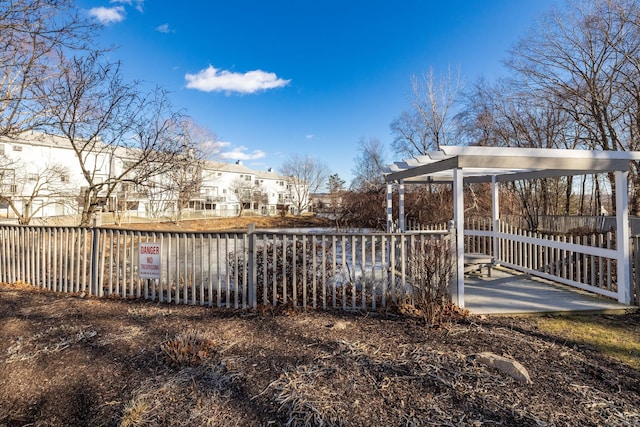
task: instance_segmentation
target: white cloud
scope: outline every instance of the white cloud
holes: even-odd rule
[[[229,151],[226,151],[220,154],[221,159],[242,160],[255,160],[260,159],[266,157],[266,153],[263,151],[258,149],[248,152],[248,148],[244,146],[235,147]],[[231,146],[231,144],[226,142],[219,142],[224,148]]]
[[[216,141],[212,143],[211,143],[209,147],[209,148],[217,153],[219,153],[224,152],[227,148],[231,146],[231,142]]]
[[[110,3],[126,4],[126,5],[134,7],[141,13],[143,13],[144,0],[110,0]]]
[[[93,8],[88,11],[89,15],[97,19],[101,24],[106,25],[123,21],[125,17],[125,12],[123,6],[117,6],[112,8],[98,7]]]
[[[169,24],[166,24],[166,23],[156,27],[155,30],[161,33],[170,33],[171,31],[170,27],[169,29]]]
[[[305,138],[309,140],[313,139],[316,136],[313,134],[308,134],[304,136],[306,137]]]
[[[279,78],[274,73],[266,72],[259,70],[249,71],[245,73],[238,73],[225,70],[219,70],[210,65],[209,67],[194,74],[186,73],[187,88],[195,89],[207,92],[217,91],[230,92],[235,92],[245,94],[249,94],[264,90],[277,88],[285,86],[291,81]]]

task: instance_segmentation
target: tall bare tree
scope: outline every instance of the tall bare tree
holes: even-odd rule
[[[308,155],[304,156],[297,154],[292,154],[282,165],[280,169],[280,173],[287,177],[287,182],[292,203],[297,214],[301,214],[309,209],[311,201],[310,194],[318,192],[321,187],[326,184],[330,172],[328,167],[320,160]]]
[[[38,98],[41,94],[33,90],[60,72],[55,59],[55,52],[62,48],[68,51],[84,51],[91,40],[94,28],[91,23],[78,14],[73,0],[7,0],[0,3],[0,136],[7,136],[34,128],[47,120]]]
[[[334,216],[338,213],[343,195],[345,191],[345,187],[346,181],[341,178],[341,177],[336,173],[329,176],[327,186],[329,198]]]
[[[532,148],[565,148],[574,149],[583,146],[580,130],[566,111],[557,106],[563,101],[559,99],[550,100],[547,95],[519,83],[510,81],[501,81],[493,86],[481,80],[465,96],[465,107],[459,116],[465,143],[476,145],[510,146]],[[573,197],[573,177],[568,177],[513,183],[503,186],[508,190],[513,191],[522,208],[522,212],[532,229],[537,228],[539,215],[567,214],[571,212]]]
[[[378,190],[384,186],[384,179],[382,169],[386,163],[386,154],[384,146],[379,139],[373,137],[368,139],[361,137],[359,141],[359,154],[354,160],[354,164],[352,171],[354,177],[351,186],[352,190],[357,191],[365,191]]]
[[[639,105],[634,99],[638,99],[638,67],[640,51],[640,38],[638,34],[638,24],[640,17],[640,5],[637,1],[623,0],[589,0],[581,2],[570,2],[566,8],[554,10],[545,17],[536,28],[520,41],[512,50],[508,65],[519,74],[522,82],[539,96],[543,96],[568,114],[578,127],[578,132],[584,145],[592,149],[609,150],[638,150],[638,129]],[[640,195],[632,195],[632,210],[640,211]],[[631,178],[637,188],[640,184],[640,178],[635,164]],[[615,192],[615,182],[610,175],[611,188]]]
[[[427,128],[424,126],[422,118],[417,111],[411,110],[409,111],[403,111],[398,118],[394,119],[390,125],[391,131],[394,136],[391,147],[396,154],[403,157],[411,157],[423,154],[434,149]]]
[[[175,140],[171,128],[179,116],[171,108],[164,91],[157,89],[144,95],[137,83],[127,83],[122,79],[119,64],[104,61],[100,54],[95,52],[83,57],[66,58],[61,51],[58,56],[59,66],[63,71],[60,75],[41,84],[38,89],[43,108],[51,120],[46,130],[64,137],[75,153],[81,171],[85,181],[80,206],[82,211],[81,225],[89,225],[93,216],[110,198],[113,192],[123,183],[142,185],[171,170],[177,157],[182,154],[182,144]],[[123,161],[119,165],[114,162],[116,151]]]
[[[459,73],[453,74],[450,69],[445,76],[437,77],[431,67],[428,72],[419,77],[414,75],[411,79],[412,95],[411,108],[391,123],[391,128],[395,137],[392,147],[397,154],[412,156],[421,155],[445,145],[452,136],[455,130],[455,108],[463,86]]]
[[[173,164],[159,182],[169,194],[172,194],[176,201],[176,222],[181,221],[184,210],[193,199],[200,196],[202,184],[207,177],[206,162],[219,158],[220,150],[215,133],[208,129],[199,125],[190,117],[182,117],[167,130],[172,134],[171,139],[180,145],[180,152],[174,155]]]

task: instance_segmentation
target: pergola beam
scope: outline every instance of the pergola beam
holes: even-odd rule
[[[385,177],[387,182],[403,180],[414,183],[420,181],[429,182],[429,176],[436,175],[431,179],[443,181],[452,180],[451,171],[455,168],[464,168],[469,170],[465,175],[464,181],[468,183],[491,182],[493,176],[498,176],[499,183],[525,179],[546,178],[576,175],[612,172],[619,170],[628,170],[630,159],[577,158],[545,157],[501,156],[468,156],[460,155],[455,157],[428,163],[423,163],[418,166],[410,166],[408,162],[397,163]]]
[[[458,156],[430,163],[427,163],[414,167],[387,174],[385,178],[387,182],[400,181],[398,180],[424,175],[433,174],[439,172],[453,169],[458,167]]]

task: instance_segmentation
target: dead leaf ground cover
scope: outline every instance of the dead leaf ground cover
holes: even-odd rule
[[[393,313],[296,312],[291,310],[246,312],[123,300],[103,300],[39,291],[29,286],[0,285],[0,426],[230,426],[304,425],[345,426],[426,426],[430,425],[483,426],[507,425],[538,426],[640,425],[640,372],[602,354],[594,347],[570,341],[564,335],[542,332],[535,318],[473,317],[453,321],[436,328],[427,328],[418,319]],[[533,382],[527,385],[480,363],[474,355],[488,351],[515,359],[527,368]],[[616,321],[636,327],[640,324],[638,313],[615,317]]]
[[[123,223],[119,225],[109,222],[103,226],[108,227],[153,231],[163,231],[167,230],[174,231],[246,231],[250,224],[254,224],[257,229],[264,228],[293,228],[316,227],[332,227],[336,224],[325,218],[308,215],[295,216],[291,215],[279,216],[253,216],[231,217],[220,217],[204,218],[183,220],[178,223],[169,221],[155,222],[147,220],[140,222],[136,221],[129,223]]]

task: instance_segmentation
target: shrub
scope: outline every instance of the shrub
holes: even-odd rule
[[[412,291],[415,308],[419,310],[426,324],[432,325],[441,323],[446,314],[451,311],[450,288],[454,274],[454,261],[451,251],[449,238],[440,240],[421,240],[412,248],[408,260],[408,273]]]
[[[257,301],[261,303],[264,299],[264,288],[266,283],[267,290],[272,292],[274,280],[276,284],[276,300],[283,301],[284,290],[283,286],[291,286],[287,290],[287,295],[292,298],[294,275],[297,295],[293,295],[300,301],[303,294],[303,288],[306,278],[307,292],[307,299],[311,298],[312,294],[313,278],[315,276],[317,284],[321,284],[323,275],[327,281],[334,273],[330,260],[331,246],[328,242],[323,250],[322,244],[314,243],[309,238],[296,240],[295,245],[292,240],[269,242],[257,245],[255,250],[256,258]],[[240,253],[230,252],[227,258],[227,264],[232,277],[239,283],[244,283],[247,268],[246,255],[244,251]],[[325,269],[323,270],[322,261],[323,257],[325,261]],[[314,253],[316,262],[314,269],[313,260]],[[273,301],[267,294],[267,302]]]
[[[168,364],[175,367],[191,367],[200,365],[215,352],[215,343],[196,330],[189,330],[175,336],[175,338],[161,344],[161,350]]]

